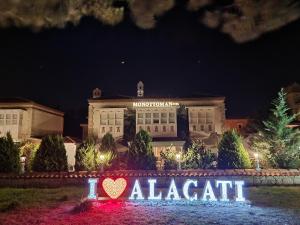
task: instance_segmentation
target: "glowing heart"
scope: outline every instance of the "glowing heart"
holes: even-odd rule
[[[116,199],[122,195],[126,188],[127,184],[126,180],[123,178],[119,178],[115,180],[114,180],[110,178],[107,178],[103,180],[102,185],[103,188],[106,193],[110,198],[115,199]]]

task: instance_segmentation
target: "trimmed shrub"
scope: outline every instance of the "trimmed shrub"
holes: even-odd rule
[[[88,170],[89,171],[95,170],[98,168],[100,157],[99,159],[99,155],[100,155],[95,142],[92,138],[89,138],[83,142],[76,150],[75,161],[75,170],[78,171],[84,171]]]
[[[39,148],[38,149],[36,153],[35,157],[33,161],[33,169],[34,171],[43,172],[49,172],[68,171],[68,166],[66,152],[63,140],[63,137],[60,135],[48,135],[43,138]]]
[[[235,130],[231,130],[233,131],[228,131],[224,133],[221,141],[219,144],[218,157],[218,168],[223,169],[239,169],[250,168],[251,166],[251,162],[248,153],[244,147],[242,142],[242,138],[237,134]]]
[[[25,166],[25,171],[29,171],[28,172],[32,171],[33,162],[37,151],[39,147],[40,144],[32,142],[33,141],[26,141],[22,143],[21,142],[20,149],[20,155],[24,155],[26,157]]]
[[[152,170],[156,170],[156,158],[154,155],[151,143],[152,139],[149,134],[145,131],[141,129],[136,135],[134,139],[129,148],[127,166],[128,169],[133,169]]]
[[[12,137],[11,136],[9,132],[8,134],[7,132],[6,137],[1,137],[0,140],[0,172],[9,172],[18,173],[20,170],[20,155],[18,147],[13,141]]]
[[[183,162],[184,160],[183,168],[186,169],[207,169],[212,168],[214,167],[213,163],[217,160],[216,154],[212,153],[210,150],[205,148],[205,146],[197,144],[196,142],[192,142],[191,146],[189,147],[188,148],[186,152],[183,156]]]
[[[178,163],[176,160],[176,150],[167,148],[164,152],[163,150],[160,154],[160,155],[163,161],[163,166],[164,170],[172,170],[177,169]]]
[[[212,153],[210,150],[205,148],[205,146],[201,145],[194,141],[190,141],[188,145],[186,145],[187,150],[182,154],[181,163],[181,168],[184,169],[206,169],[213,168],[214,166],[214,162],[216,162],[217,158],[216,154]],[[176,156],[177,152],[174,148],[172,149],[167,149],[164,151],[160,153],[162,159],[164,163],[164,170],[177,169],[178,165],[178,161],[176,160]]]
[[[116,145],[115,141],[111,133],[106,133],[101,140],[100,153],[100,154],[104,155],[104,162],[100,162],[104,164],[104,167],[110,167],[110,169],[117,169],[119,166],[119,160],[117,152]]]

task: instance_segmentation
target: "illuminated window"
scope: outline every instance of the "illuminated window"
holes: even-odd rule
[[[12,123],[12,119],[11,114],[6,114],[6,125],[11,125]]]
[[[159,113],[153,113],[153,123],[155,124],[159,124]]]
[[[169,113],[169,123],[175,123],[175,113]]]
[[[19,120],[19,124],[22,125],[23,117],[22,113],[21,115],[20,113]]]
[[[201,131],[204,131],[204,126],[203,123],[200,127]]]
[[[212,125],[210,123],[208,126],[208,129],[211,133],[212,129]]]
[[[174,126],[169,127],[171,128],[171,132],[174,132]]]
[[[206,122],[209,123],[213,123],[213,115],[211,111],[207,111],[209,112],[206,112]]]
[[[122,119],[122,113],[117,112],[116,115],[116,119]]]
[[[109,119],[115,119],[115,113],[114,112],[110,112],[109,115]]]
[[[0,125],[4,125],[4,114],[0,114]]]
[[[205,124],[206,122],[206,116],[204,115],[206,115],[204,111],[201,110],[198,114],[198,124]]]
[[[151,130],[149,126],[147,126],[147,131],[150,132],[151,132]]]
[[[100,114],[100,124],[103,125],[107,125],[107,121],[108,117],[106,112],[104,112]]]
[[[12,117],[13,115],[12,120],[12,125],[17,125],[17,118],[18,118],[17,114],[13,114]]]
[[[120,127],[117,127],[117,131],[119,134],[120,130]]]
[[[167,122],[167,113],[161,113],[161,122],[162,124],[166,124]]]
[[[146,113],[145,116],[145,124],[151,124],[151,113]]]

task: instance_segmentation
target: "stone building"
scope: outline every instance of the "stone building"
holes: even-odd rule
[[[293,84],[285,88],[285,90],[287,93],[287,101],[289,106],[294,114],[299,114],[297,118],[298,124],[300,121],[300,84],[296,83]]]
[[[10,132],[14,141],[18,142],[24,140],[32,138],[40,138],[48,134],[63,134],[64,113],[55,109],[45,106],[39,104],[29,100],[20,98],[4,98],[0,100],[0,136],[4,136],[8,132]]]
[[[142,129],[150,133],[153,139],[153,149],[156,157],[160,158],[160,152],[168,148],[174,148],[180,152],[185,142],[184,137],[188,134],[194,138],[198,138],[212,145],[217,136],[223,133],[225,122],[225,97],[207,96],[165,97],[161,97],[145,96],[144,83],[140,82],[137,85],[137,96],[104,96],[98,88],[93,91],[93,97],[88,100],[89,105],[88,116],[88,125],[82,124],[84,136],[93,136],[100,140],[107,132],[111,133],[118,143],[126,143],[126,137],[130,133],[130,129],[134,129],[134,134]]]

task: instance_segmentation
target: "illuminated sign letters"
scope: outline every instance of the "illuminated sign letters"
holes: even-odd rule
[[[179,103],[175,102],[133,102],[133,107],[139,107],[143,108],[152,107],[168,107],[179,106]]]
[[[148,178],[148,191],[143,190],[140,183],[139,179],[135,179],[132,188],[128,193],[130,193],[128,199],[131,200],[176,200],[176,201],[184,199],[189,201],[193,201],[198,200],[206,202],[207,201],[218,201],[225,202],[230,201],[229,196],[229,191],[234,192],[236,196],[231,200],[238,202],[242,202],[246,201],[246,200],[243,194],[244,181],[217,180],[213,181],[207,180],[206,179],[204,187],[202,190],[202,194],[198,196],[199,193],[195,190],[199,188],[197,179],[188,179],[183,182],[182,189],[182,197],[180,192],[179,192],[176,184],[175,179],[171,179],[169,186],[166,190],[166,194],[163,194],[162,190],[156,190],[157,179],[153,178]],[[110,178],[105,178],[102,182],[102,187],[107,196],[112,199],[118,199],[125,191],[127,187],[127,181],[123,178],[119,178],[114,180]],[[87,198],[91,200],[98,200],[97,189],[99,179],[92,178],[88,180],[89,186],[89,194]],[[147,191],[148,196],[144,195]]]

